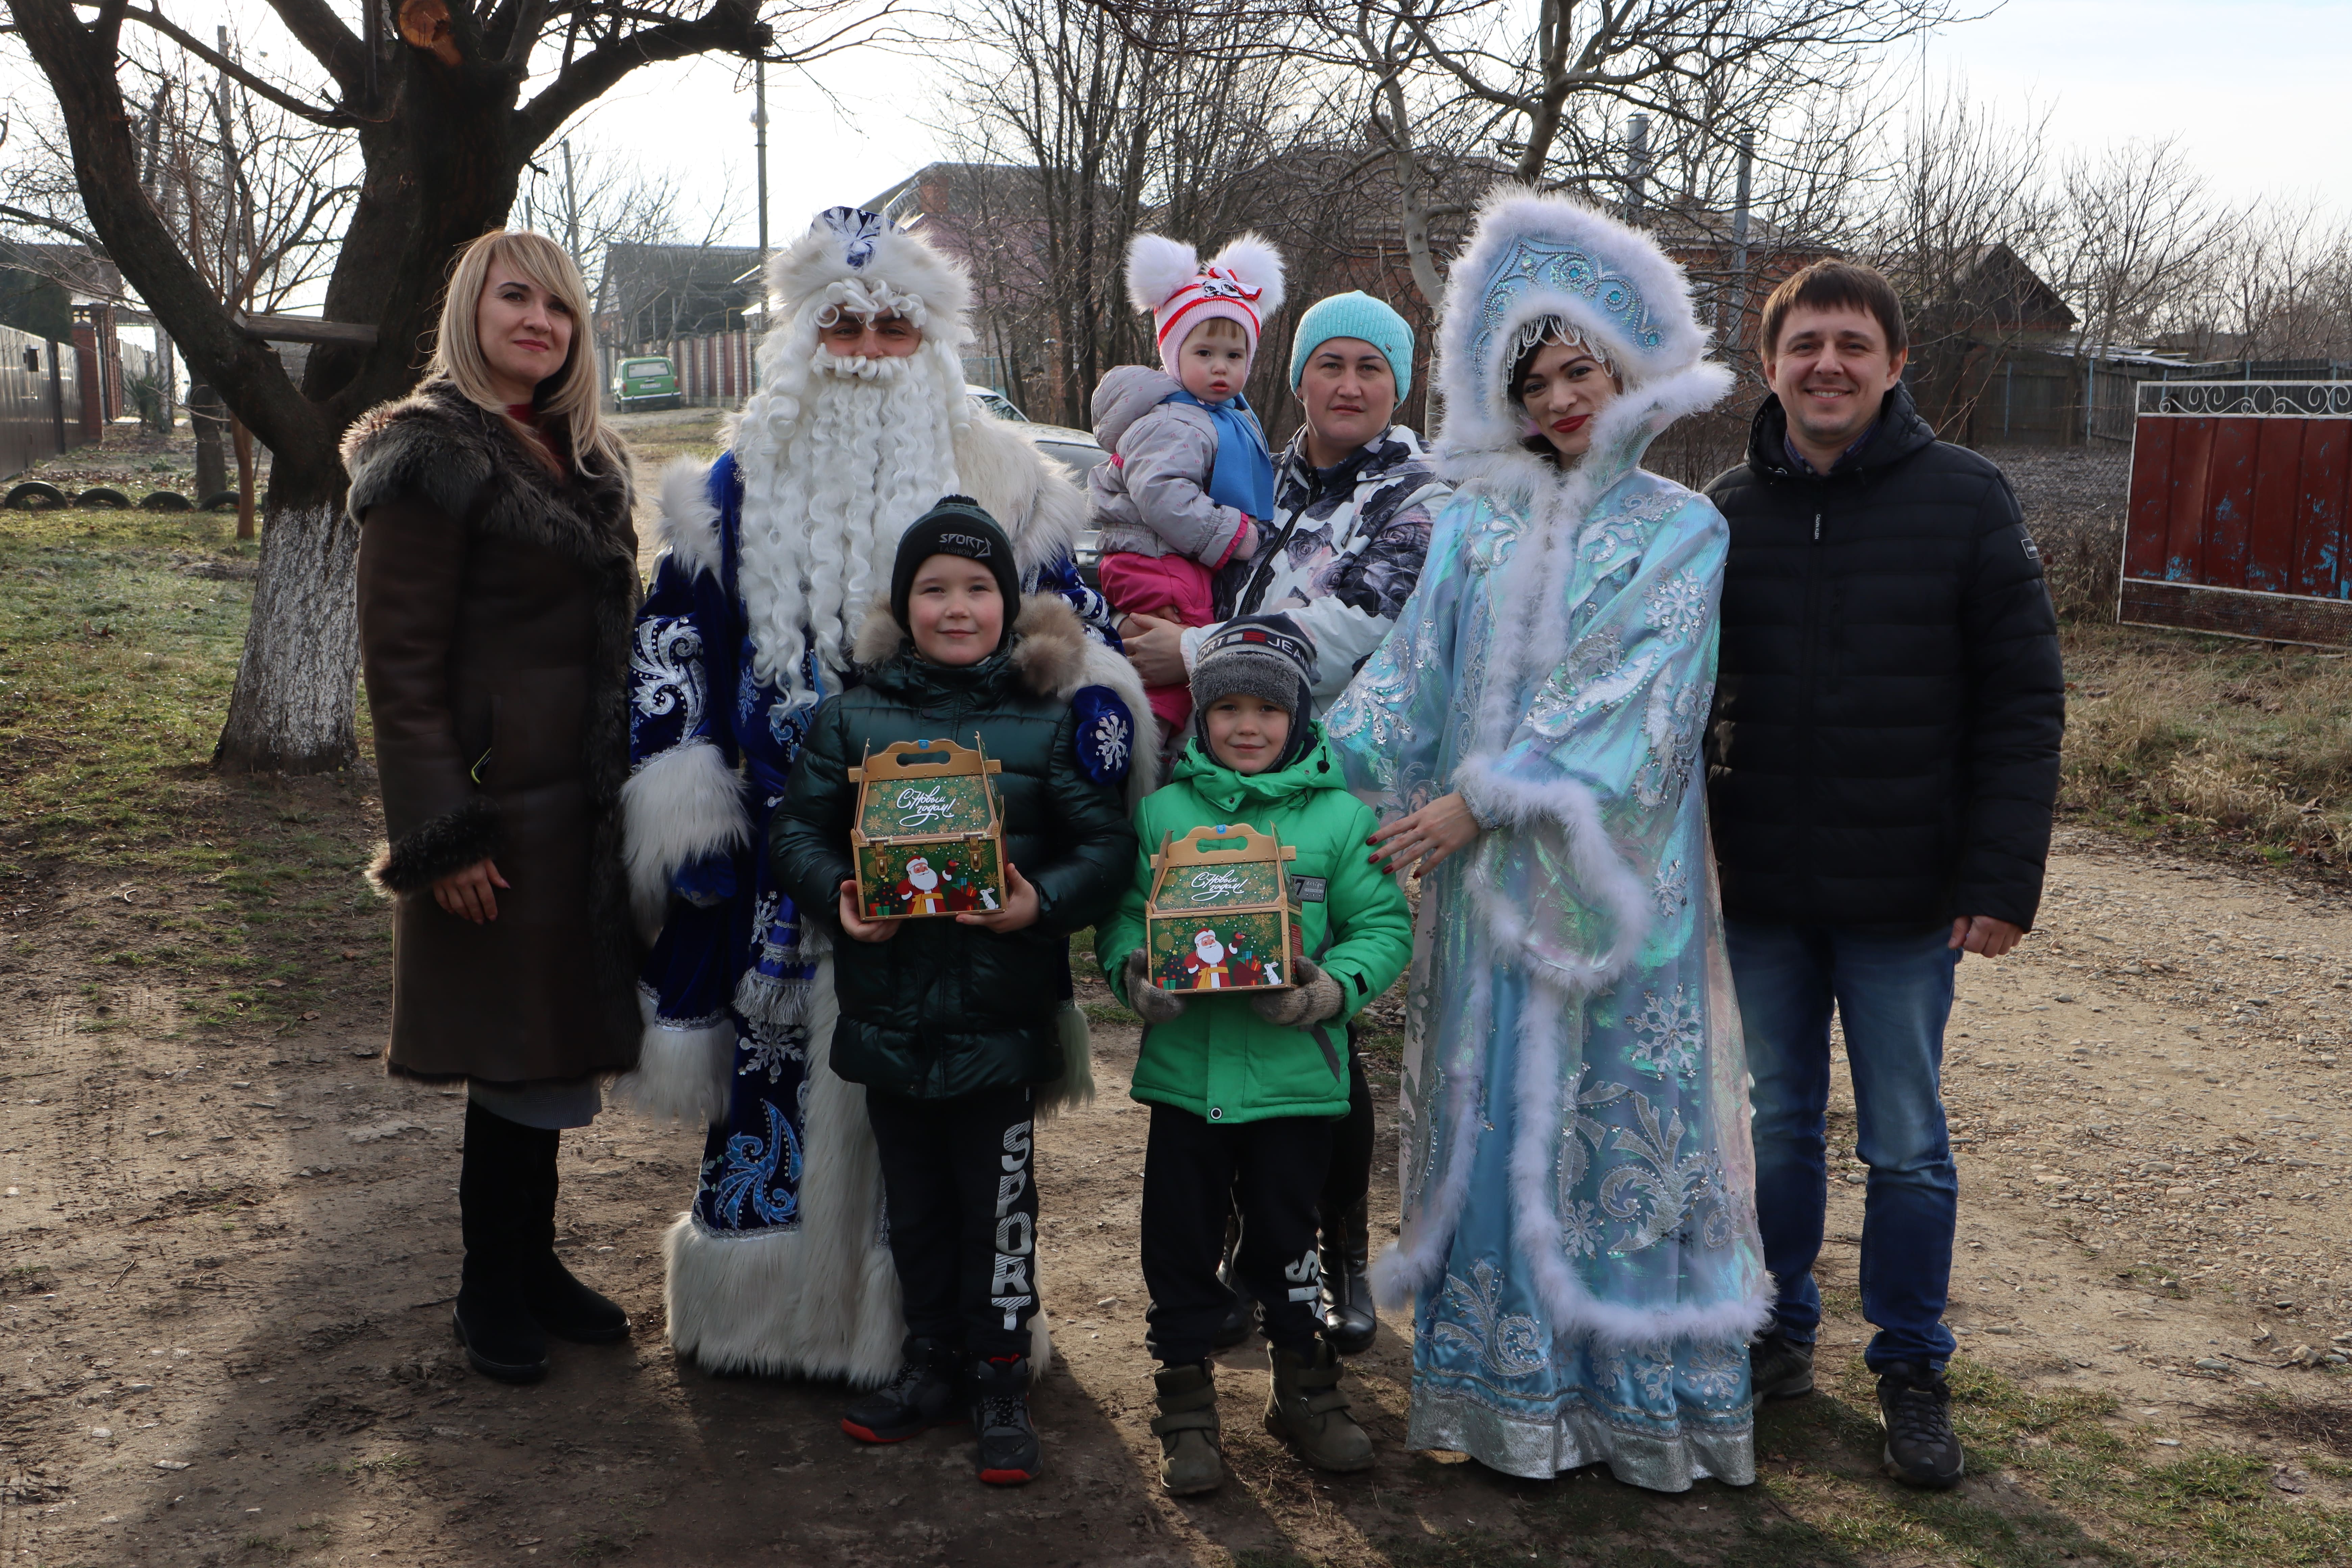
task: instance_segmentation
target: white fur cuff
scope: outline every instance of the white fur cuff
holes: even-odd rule
[[[614,1104],[649,1120],[709,1124],[721,1121],[726,1113],[737,1032],[727,1017],[699,1028],[666,1026],[657,1019],[651,1000],[640,994],[645,1028],[638,1068],[614,1080],[610,1097]]]
[[[709,463],[706,460],[681,457],[666,465],[659,480],[659,531],[662,542],[680,563],[696,573],[718,574],[720,564],[718,510],[709,497]]]
[[[658,933],[667,911],[671,878],[679,867],[700,855],[742,847],[750,842],[751,826],[740,776],[729,766],[714,743],[697,739],[648,759],[622,788],[621,799],[633,911],[648,942]]]

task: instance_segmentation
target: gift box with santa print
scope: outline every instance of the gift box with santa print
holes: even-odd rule
[[[1297,910],[1286,866],[1297,851],[1245,825],[1213,825],[1166,837],[1152,860],[1152,884],[1146,906],[1146,949],[1155,984],[1169,991],[1258,991],[1291,988],[1301,940]]]
[[[980,747],[965,748],[940,739],[894,742],[878,753],[868,752],[850,776],[858,788],[856,822],[851,833],[860,907],[868,920],[920,918],[995,910],[1004,902],[1001,817],[991,777],[1002,769]]]

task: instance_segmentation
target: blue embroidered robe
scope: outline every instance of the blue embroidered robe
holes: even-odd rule
[[[698,1231],[725,1240],[793,1230],[799,1223],[812,1045],[808,1021],[823,933],[804,929],[793,900],[772,882],[766,861],[767,828],[814,710],[758,676],[736,581],[743,486],[731,452],[709,469],[707,496],[717,510],[717,571],[670,552],[661,556],[635,626],[632,673],[632,771],[688,746],[709,745],[730,772],[740,765],[749,806],[749,838],[730,851],[695,858],[672,878],[660,935],[639,978],[648,1016],[648,1059],[660,1034],[734,1042],[724,1117],[711,1124],[690,1217]],[[1134,731],[1125,705],[1105,687],[1086,686],[1074,700],[1083,717],[1080,765],[1099,783],[1124,780]],[[1083,582],[1067,555],[1024,576],[1024,593],[1055,593],[1069,600],[1093,634],[1116,648],[1108,605]],[[812,650],[803,659],[804,679],[819,699],[838,686]]]

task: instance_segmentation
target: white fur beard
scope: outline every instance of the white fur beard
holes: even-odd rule
[[[752,401],[735,434],[744,487],[739,578],[758,675],[798,705],[815,699],[803,678],[803,657],[813,643],[827,670],[842,670],[849,640],[875,595],[886,592],[898,541],[908,525],[957,486],[952,425],[964,395],[960,368],[949,356],[920,351],[913,356],[872,359],[835,355],[820,345],[787,385],[772,384]]]

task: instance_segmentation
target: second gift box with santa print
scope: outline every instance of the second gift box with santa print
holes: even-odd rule
[[[1289,988],[1302,937],[1287,864],[1297,851],[1245,825],[1212,825],[1165,837],[1152,861],[1152,883],[1146,908],[1146,946],[1155,984],[1169,991],[1266,990]]]
[[[868,920],[919,918],[994,910],[1004,903],[1001,821],[992,779],[1002,764],[987,759],[975,736],[975,748],[963,748],[946,739],[895,742],[878,753],[869,752],[849,776],[859,787],[852,844],[861,910]]]

